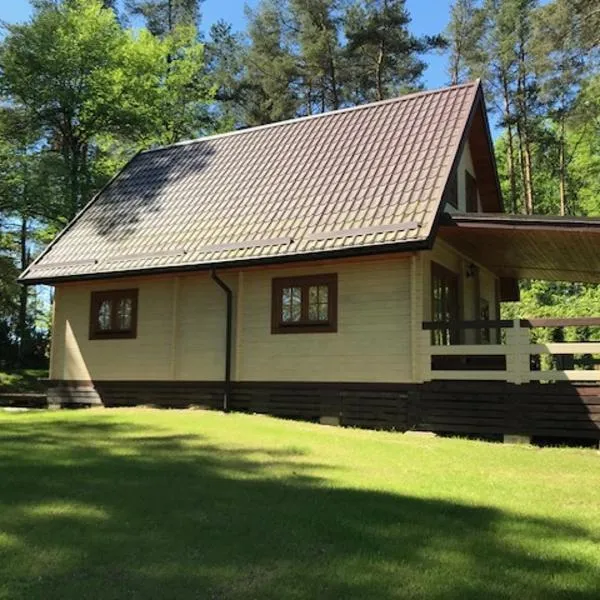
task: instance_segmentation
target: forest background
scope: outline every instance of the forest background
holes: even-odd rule
[[[447,84],[482,78],[495,139],[495,147],[506,210],[511,213],[600,216],[600,7],[595,0],[457,0],[447,7],[446,26],[426,35],[414,33],[405,0],[256,0],[246,11],[242,31],[221,19],[204,28],[200,0],[30,0],[30,16],[23,22],[2,23],[0,56],[0,371],[47,366],[51,300],[50,288],[19,286],[16,276],[137,150],[191,138],[376,101],[424,88],[428,63],[444,60]],[[537,281],[521,283],[521,303],[503,305],[504,316],[599,316],[600,286]],[[437,11],[440,4],[432,0],[430,10]]]

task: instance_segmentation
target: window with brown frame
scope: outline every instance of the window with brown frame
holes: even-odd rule
[[[436,322],[446,322],[450,323],[459,321],[461,312],[460,308],[459,275],[437,263],[431,262],[431,289],[432,311],[432,320]],[[442,330],[436,330],[432,332],[432,341],[433,345],[447,345],[459,343],[459,330],[450,328]]]
[[[337,274],[276,278],[272,279],[272,333],[321,333],[337,331]]]
[[[465,171],[465,186],[466,208],[466,212],[478,212],[478,192],[476,179],[473,177],[469,171]]]
[[[137,334],[137,319],[138,289],[127,289],[125,290],[117,290],[92,292],[91,299],[89,339],[93,340],[100,339],[118,339],[135,338]]]
[[[450,179],[448,186],[446,190],[446,202],[453,207],[458,209],[458,180],[456,171],[454,171]]]

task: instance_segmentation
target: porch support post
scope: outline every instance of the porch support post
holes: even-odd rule
[[[173,380],[177,380],[178,351],[179,317],[179,301],[181,281],[181,277],[175,277],[173,280],[172,297],[171,336],[170,379]]]
[[[417,253],[412,255],[410,259],[410,320],[411,354],[411,369],[412,381],[416,383],[423,382],[425,374],[423,371],[423,354],[428,351],[428,345],[423,345],[422,326],[422,322],[424,318],[423,309],[423,279],[421,254]]]
[[[527,383],[530,379],[530,369],[529,356],[530,352],[529,329],[521,327],[520,319],[515,319],[512,328],[507,329],[506,360],[507,381],[517,384]]]
[[[430,331],[423,330],[419,332],[420,344],[419,352],[421,369],[420,372],[420,382],[432,381],[432,374],[431,357],[433,348],[432,347],[432,332]]]

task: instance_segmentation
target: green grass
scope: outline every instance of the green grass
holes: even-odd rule
[[[47,384],[41,380],[48,377],[48,370],[25,369],[14,372],[6,372],[0,371],[0,394],[7,393],[46,392]]]
[[[164,411],[139,409],[0,414],[0,599],[39,599],[378,599],[598,599],[600,587],[600,455],[592,450],[546,449],[324,427],[256,416],[228,415],[198,411]]]

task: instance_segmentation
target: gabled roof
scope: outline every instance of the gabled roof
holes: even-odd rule
[[[479,143],[490,144],[480,84],[473,83],[404,96],[391,100],[172,145],[137,154],[123,170],[68,226],[20,278],[27,283],[105,277],[170,270],[188,270],[228,265],[423,248],[431,245],[435,222],[441,213],[444,190],[457,163],[472,120],[479,114]],[[495,174],[490,180],[500,203]],[[493,153],[486,159],[494,170]]]

